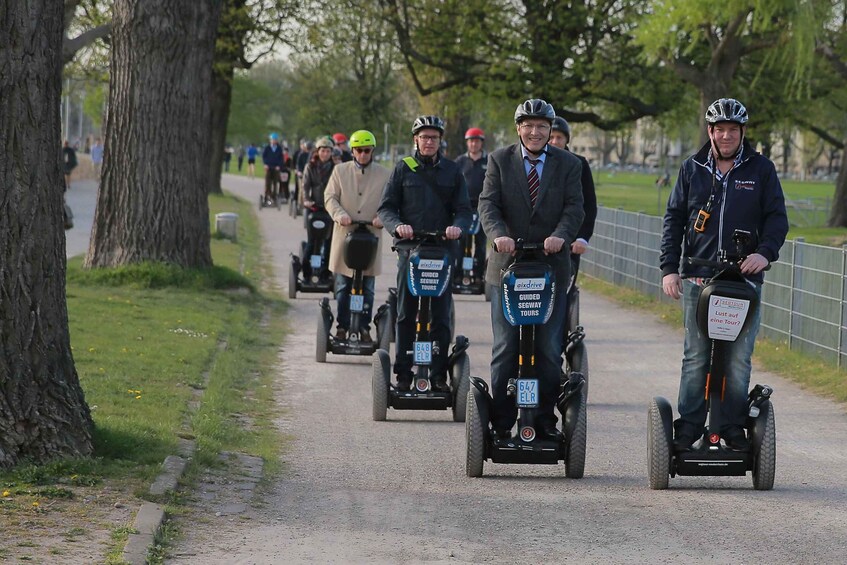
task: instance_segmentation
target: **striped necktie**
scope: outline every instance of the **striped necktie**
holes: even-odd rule
[[[530,164],[530,170],[527,177],[531,206],[534,208],[536,204],[538,196],[540,181],[536,167],[536,165],[542,160],[538,159],[531,159],[527,158]]]

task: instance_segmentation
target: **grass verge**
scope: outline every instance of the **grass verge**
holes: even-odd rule
[[[759,338],[754,353],[754,362],[762,369],[790,380],[816,393],[842,403],[847,402],[847,371],[810,355],[794,350],[788,349],[787,343]],[[670,304],[631,289],[620,287],[582,273],[579,286],[588,291],[606,297],[626,307],[652,312],[663,321],[676,328],[682,329],[683,323],[682,309],[679,303]],[[682,347],[682,338],[680,338],[680,350]]]
[[[24,465],[0,475],[0,559],[49,563],[59,554],[69,561],[117,563],[135,512],[166,455],[176,454],[180,438],[195,440],[197,449],[191,466],[210,464],[222,450],[242,451],[275,463],[280,443],[273,427],[272,367],[283,333],[284,304],[278,297],[256,291],[268,282],[269,271],[261,261],[258,225],[251,205],[228,196],[210,197],[211,217],[222,211],[239,213],[238,243],[213,237],[211,244],[215,267],[207,270],[187,270],[151,264],[108,270],[84,271],[79,257],[69,261],[67,291],[70,332],[75,363],[94,421],[95,454],[92,458],[60,461],[43,466]]]

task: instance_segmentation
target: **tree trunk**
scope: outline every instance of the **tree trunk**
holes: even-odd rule
[[[213,72],[212,81],[210,136],[211,144],[209,168],[209,178],[208,193],[222,194],[221,180],[228,121],[232,96],[232,88],[233,70],[231,66],[227,66],[228,70],[228,76],[219,71]]]
[[[0,467],[10,467],[24,460],[41,463],[57,457],[89,455],[92,451],[91,432],[92,422],[72,359],[65,294],[66,249],[63,228],[63,175],[60,163],[60,131],[61,51],[63,31],[63,4],[56,0],[5,0],[0,15],[0,114],[0,196],[2,203],[0,226]]]
[[[830,217],[828,223],[828,227],[847,227],[847,159],[842,158],[840,168],[837,176],[835,190]]]
[[[109,103],[105,121],[104,161],[91,242],[85,263],[87,267],[111,267],[148,261],[168,262],[185,267],[205,267],[211,265],[208,199],[210,136],[211,117],[209,99],[215,38],[221,5],[221,0],[196,0],[192,2],[173,2],[169,0],[117,0],[114,5]]]

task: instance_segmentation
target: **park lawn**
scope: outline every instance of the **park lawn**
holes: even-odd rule
[[[215,462],[221,450],[239,451],[263,457],[274,470],[281,443],[273,426],[272,369],[282,336],[283,302],[277,297],[256,291],[267,283],[270,271],[261,261],[258,225],[251,205],[228,196],[210,197],[211,218],[219,211],[239,213],[238,243],[214,237],[211,246],[216,268],[202,271],[189,271],[153,265],[89,272],[81,269],[81,259],[69,261],[67,294],[71,342],[75,363],[95,425],[93,433],[95,452],[92,458],[65,460],[42,466],[23,465],[0,475],[0,528],[6,535],[0,541],[0,559],[47,561],[59,555],[71,561],[85,561],[78,542],[103,547],[98,561],[116,562],[128,533],[128,525],[142,499],[150,499],[147,490],[166,456],[177,454],[180,438],[194,440],[197,446],[188,475]],[[171,497],[159,501],[178,506],[178,500]]]

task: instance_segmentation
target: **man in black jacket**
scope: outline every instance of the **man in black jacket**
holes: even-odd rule
[[[713,268],[683,264],[679,273],[682,256],[716,261],[719,250],[734,251],[732,236],[737,228],[753,235],[740,271],[760,294],[764,268],[771,262],[776,261],[788,231],[788,224],[782,188],[773,163],[753,149],[744,137],[748,116],[746,108],[735,99],[722,98],[712,103],[706,113],[709,140],[696,154],[684,161],[669,200],[665,216],[660,259],[663,293],[675,299],[683,298],[686,333],[678,405],[680,417],[675,423],[675,445],[677,449],[688,449],[702,434],[707,412],[704,394],[709,363],[711,340],[699,331],[696,320],[696,307],[703,280],[713,275]],[[752,354],[760,320],[758,307],[736,341],[728,344],[728,355],[725,398],[723,404],[724,428],[720,433],[731,448],[744,449],[749,446],[744,430]]]
[[[448,240],[456,240],[471,225],[471,210],[464,177],[456,164],[441,155],[439,148],[444,129],[443,121],[438,116],[420,116],[415,121],[412,128],[416,149],[415,155],[401,160],[395,167],[384,189],[378,212],[379,217],[388,232],[395,236],[395,244],[398,254],[396,353],[394,371],[397,376],[396,389],[409,391],[413,379],[411,350],[413,345],[418,302],[407,289],[409,246],[402,241],[412,239],[416,232],[445,230]],[[449,391],[446,380],[448,350],[450,338],[450,308],[453,300],[449,283],[444,294],[431,300],[432,338],[439,343],[438,354],[433,351],[431,370],[431,390],[442,392]]]

